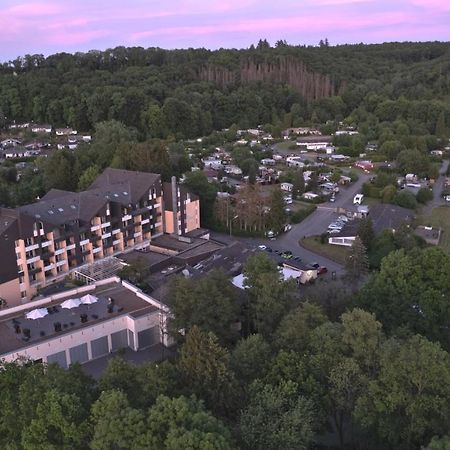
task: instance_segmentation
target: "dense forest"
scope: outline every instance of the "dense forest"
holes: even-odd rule
[[[70,54],[62,53],[50,56],[28,55],[3,64],[0,68],[0,125],[13,121],[49,122],[54,126],[68,125],[80,130],[89,131],[99,122],[113,119],[137,129],[140,138],[193,138],[236,124],[242,128],[265,124],[289,126],[312,120],[319,123],[347,118],[365,124],[369,138],[374,138],[380,131],[375,129],[387,121],[403,120],[414,134],[434,134],[440,117],[446,126],[450,126],[450,108],[447,101],[450,90],[450,44],[437,42],[423,43],[394,43],[377,45],[307,46],[291,46],[280,40],[273,48],[265,40],[246,50],[211,50],[203,49],[172,50],[117,47],[104,51]]]

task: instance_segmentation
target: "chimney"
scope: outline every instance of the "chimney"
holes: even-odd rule
[[[178,205],[177,207],[178,199],[178,193],[176,177],[172,175],[171,182],[172,198],[173,220],[173,228],[174,230],[173,235],[177,237],[178,237]]]

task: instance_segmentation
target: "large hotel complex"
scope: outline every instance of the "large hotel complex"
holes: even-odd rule
[[[91,264],[106,257],[149,246],[152,240],[164,234],[183,235],[200,227],[200,214],[199,199],[173,180],[169,183],[163,183],[160,175],[156,174],[128,171],[108,168],[104,171],[86,191],[76,193],[53,189],[35,203],[14,209],[0,208],[0,299],[11,306],[27,303],[37,294],[39,289],[63,278],[80,267]]]

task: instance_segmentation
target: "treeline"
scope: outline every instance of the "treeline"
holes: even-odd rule
[[[258,46],[245,50],[223,50],[211,51],[204,49],[171,50],[118,47],[104,51],[70,54],[61,53],[45,58],[41,55],[29,55],[4,64],[0,70],[0,126],[12,121],[33,120],[39,122],[49,122],[55,126],[69,125],[80,130],[91,130],[98,122],[115,119],[137,129],[140,138],[191,138],[236,124],[241,128],[270,123],[279,129],[312,121],[319,123],[329,120],[342,120],[348,116],[373,128],[372,119],[382,123],[400,118],[413,120],[408,125],[413,134],[434,134],[440,114],[444,113],[444,124],[448,128],[450,124],[449,104],[438,103],[450,93],[450,43],[397,43],[377,45],[359,45],[308,47],[290,46],[282,42],[272,48],[262,41]],[[241,82],[241,69],[247,60],[258,66],[265,64],[275,68],[287,59],[304,63],[311,73],[328,76],[337,89],[337,96],[307,102],[299,92],[285,83]],[[200,73],[206,66],[231,72],[234,82],[225,84],[201,81]],[[387,103],[404,98],[405,102],[399,105]]]

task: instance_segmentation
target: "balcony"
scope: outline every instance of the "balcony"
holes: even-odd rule
[[[48,247],[48,246],[52,245],[53,241],[45,241],[41,243],[41,247],[44,248]]]
[[[62,260],[56,263],[56,267],[60,267],[66,264],[67,264],[67,260]]]
[[[129,214],[122,217],[122,222],[124,222],[128,220],[131,220],[132,218],[133,217]]]
[[[52,263],[44,267],[44,272],[46,272],[46,271],[54,269],[56,267],[54,263]]]
[[[111,233],[106,233],[102,235],[102,239],[106,239],[110,237],[111,237]]]
[[[55,254],[54,252],[47,251],[49,252],[44,252],[41,254],[41,258],[44,259],[48,259],[56,255]]]
[[[101,226],[102,225],[94,225],[96,226],[92,226],[90,230],[93,232],[98,231],[96,230],[100,230]]]
[[[67,251],[75,249],[76,245],[74,244],[70,244],[72,245],[68,245],[66,248]]]
[[[35,244],[25,247],[25,252],[26,252],[38,249],[39,247],[39,245],[38,244]]]
[[[101,226],[102,228],[106,228],[110,226],[111,226],[111,222],[104,222],[106,223],[102,223]]]
[[[92,251],[93,255],[94,254],[98,253],[102,251],[102,247],[96,247],[98,248],[94,248]]]
[[[37,267],[33,269],[29,269],[28,272],[29,277],[31,275],[33,275],[39,273],[43,270],[42,269],[41,267]]]
[[[55,250],[54,254],[56,255],[54,256],[57,256],[64,253],[66,250],[66,248],[59,248],[61,249]]]
[[[40,261],[40,256],[36,256],[26,260],[26,263],[29,264],[30,264]]]
[[[85,239],[85,240],[80,241],[79,245],[82,246],[83,246],[89,243],[90,242],[89,239]]]

